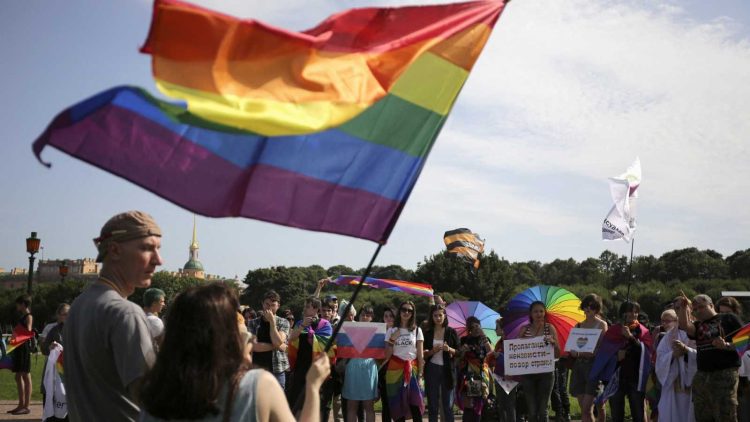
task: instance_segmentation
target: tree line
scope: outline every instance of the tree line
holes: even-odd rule
[[[589,293],[596,293],[603,297],[607,315],[616,320],[616,309],[626,298],[630,281],[630,298],[637,301],[652,320],[657,320],[665,304],[682,292],[690,296],[703,292],[716,300],[723,291],[750,291],[750,249],[739,251],[725,258],[717,251],[686,248],[668,252],[657,258],[652,255],[633,257],[632,268],[627,257],[608,251],[602,252],[598,258],[588,258],[579,262],[573,259],[559,259],[543,264],[538,261],[511,262],[492,251],[480,257],[480,269],[475,272],[463,261],[442,251],[425,258],[412,270],[396,265],[374,267],[371,276],[428,283],[449,302],[453,300],[479,300],[502,314],[503,308],[514,295],[529,287],[540,284],[561,286],[581,297]],[[243,280],[247,287],[242,296],[243,304],[259,307],[263,292],[270,289],[277,290],[282,297],[282,308],[291,308],[297,315],[305,297],[315,289],[315,281],[326,276],[334,277],[343,274],[360,274],[365,270],[339,265],[328,268],[314,265],[307,267],[270,267],[250,270]],[[365,288],[357,302],[373,304],[379,314],[387,306],[396,306],[400,300],[409,299],[414,300],[420,313],[425,316],[429,305],[426,298],[381,291]],[[328,286],[323,292],[346,298],[353,292],[353,287]],[[746,310],[744,317],[746,321],[750,315]]]
[[[686,248],[668,252],[658,257],[651,255],[634,257],[631,268],[628,258],[606,250],[597,258],[588,258],[579,262],[573,259],[558,259],[543,264],[539,261],[511,262],[492,251],[481,256],[479,270],[475,271],[463,261],[442,251],[425,257],[412,270],[398,265],[374,266],[371,276],[427,283],[448,302],[456,300],[479,300],[502,314],[503,308],[514,295],[529,287],[540,284],[561,286],[581,297],[589,293],[596,293],[603,297],[606,316],[617,319],[616,309],[626,298],[630,281],[630,298],[639,302],[652,321],[657,321],[665,304],[682,292],[690,296],[700,293],[707,294],[716,300],[723,291],[750,291],[750,249],[736,252],[726,257],[715,251]],[[264,291],[274,289],[282,296],[282,309],[291,309],[296,317],[300,315],[304,299],[315,290],[317,280],[327,277],[361,274],[364,269],[338,265],[327,268],[318,265],[306,266],[279,266],[250,269],[243,280],[247,287],[242,291],[236,286],[242,303],[259,309]],[[69,277],[65,282],[35,285],[32,308],[39,330],[43,323],[53,320],[57,305],[64,302],[71,303],[86,286],[87,282]],[[413,300],[421,317],[425,317],[429,306],[428,298],[393,292],[364,288],[357,301],[358,305],[368,303],[374,306],[378,315],[388,306],[397,306],[401,300]],[[167,311],[172,299],[186,288],[206,281],[159,272],[154,275],[151,286],[160,288],[167,293]],[[0,290],[0,316],[3,332],[9,332],[19,316],[15,315],[14,299],[26,290]],[[341,299],[349,299],[354,287],[326,286],[322,295],[335,294]],[[142,305],[143,289],[139,289],[129,300]],[[746,302],[744,320],[750,319],[750,303]],[[233,280],[224,281],[234,284]]]

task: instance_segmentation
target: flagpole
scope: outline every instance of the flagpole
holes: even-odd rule
[[[360,290],[364,283],[364,281],[369,275],[372,269],[374,263],[384,243],[379,243],[370,261],[363,274],[360,278],[354,292],[344,310],[343,316],[336,325],[324,349],[324,354],[328,353],[333,345],[336,337],[340,330],[353,304],[357,297]],[[292,411],[295,412],[302,409],[303,400],[305,395],[301,393],[295,400],[294,406],[292,407]],[[335,368],[330,368],[332,372]]]
[[[384,244],[380,243],[373,254],[369,263],[359,281],[350,299],[345,308],[341,318],[335,327],[324,349],[326,354],[330,350],[334,343],[335,339],[341,328],[363,285],[365,280],[369,276],[374,263],[383,245]]]
[[[631,252],[630,256],[629,273],[630,273],[626,297],[626,302],[630,302],[630,289],[633,279],[634,275],[633,274],[633,256],[634,244],[635,240],[633,236],[633,238],[631,241]]]

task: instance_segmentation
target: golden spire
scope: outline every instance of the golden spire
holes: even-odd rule
[[[192,242],[190,246],[191,251],[199,248],[199,246],[197,240],[196,221],[196,217],[194,213],[194,218],[193,233]]]

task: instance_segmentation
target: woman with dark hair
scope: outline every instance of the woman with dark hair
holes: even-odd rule
[[[14,328],[11,341],[23,338],[29,338],[11,351],[13,360],[12,371],[15,375],[18,397],[18,404],[16,408],[6,412],[15,415],[21,415],[30,413],[29,405],[32,386],[30,372],[32,348],[30,343],[34,341],[33,322],[33,317],[31,313],[31,297],[28,295],[21,295],[15,301],[15,305],[17,312],[22,316]]]
[[[492,346],[482,329],[478,318],[471,316],[466,319],[467,335],[461,338],[458,359],[458,380],[456,394],[459,408],[463,410],[462,420],[466,422],[479,421],[486,401],[490,394],[490,389],[494,386],[485,357],[492,352]]]
[[[452,411],[454,388],[455,384],[454,357],[459,346],[459,338],[456,331],[448,325],[448,321],[444,305],[433,305],[430,310],[430,316],[424,336],[425,378],[425,386],[428,404],[428,417],[430,422],[437,422],[441,404],[445,422],[450,422],[454,420]]]
[[[575,359],[572,371],[571,380],[569,388],[570,394],[577,398],[582,412],[582,422],[594,422],[594,400],[598,392],[599,384],[598,380],[593,381],[589,378],[596,350],[593,352],[583,352],[571,351],[571,356]],[[599,317],[602,307],[602,298],[592,293],[585,296],[581,302],[580,309],[585,313],[585,320],[576,324],[576,328],[600,329],[602,333],[599,338],[600,344],[609,325]],[[597,407],[597,420],[604,422],[606,418],[603,404]]]
[[[240,332],[238,318],[239,303],[234,292],[221,283],[190,287],[176,298],[167,317],[165,334],[161,349],[153,368],[145,375],[140,393],[142,422],[182,419],[205,421],[267,421],[272,420],[295,421],[280,386],[271,373],[261,369],[249,370],[247,359],[246,342]],[[307,375],[307,386],[302,419],[314,421],[319,420],[319,388],[330,371],[329,361],[324,357],[315,361]]]
[[[529,422],[547,422],[548,418],[547,405],[550,399],[554,382],[554,371],[549,372],[523,375],[521,381],[527,406],[528,418]],[[527,338],[542,337],[545,343],[553,346],[555,359],[560,356],[560,348],[555,327],[546,321],[546,305],[540,301],[534,301],[529,308],[529,323],[520,329],[520,338]]]
[[[423,377],[424,362],[423,353],[423,345],[424,339],[422,331],[416,324],[416,308],[413,302],[407,301],[401,303],[394,327],[387,331],[386,357],[388,361],[386,378],[386,387],[391,417],[395,421],[404,421],[410,411],[412,420],[421,422],[425,407],[419,380]]]

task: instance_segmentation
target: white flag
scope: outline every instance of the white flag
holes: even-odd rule
[[[639,157],[635,161],[621,176],[609,178],[610,192],[614,204],[602,223],[602,238],[605,240],[617,240],[622,239],[628,242],[632,239],[636,226],[635,208],[637,195],[637,189],[640,185],[642,176]]]

